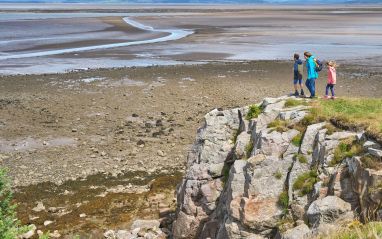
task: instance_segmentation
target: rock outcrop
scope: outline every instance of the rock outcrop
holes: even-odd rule
[[[353,220],[355,214],[361,215],[361,219],[380,219],[382,215],[381,205],[382,193],[382,171],[377,168],[369,168],[370,164],[365,159],[379,165],[381,158],[381,145],[368,139],[360,132],[352,132],[339,129],[329,131],[328,122],[321,122],[317,119],[310,123],[303,119],[310,113],[308,104],[303,104],[293,107],[287,107],[286,102],[292,99],[287,97],[264,99],[262,103],[254,106],[262,112],[252,118],[245,119],[250,107],[239,108],[228,110],[213,110],[205,116],[205,123],[198,131],[196,140],[188,156],[186,173],[177,190],[177,207],[176,218],[172,227],[172,238],[309,238],[315,235],[324,235],[340,224]],[[356,155],[346,154],[339,156],[339,152],[344,146],[357,148]],[[292,101],[306,101],[293,98]]]

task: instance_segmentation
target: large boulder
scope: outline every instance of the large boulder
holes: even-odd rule
[[[354,216],[351,210],[351,205],[340,198],[336,196],[327,196],[327,197],[314,201],[309,207],[307,211],[307,215],[309,222],[312,226],[317,228],[322,222],[328,224],[333,223],[340,219],[353,219]]]

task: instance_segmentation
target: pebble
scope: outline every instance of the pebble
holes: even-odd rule
[[[162,150],[158,150],[157,152],[158,156],[163,157],[165,156],[165,154]]]
[[[46,221],[45,220],[43,224],[45,225],[43,226],[47,226],[53,223],[53,221],[47,220]]]
[[[45,207],[42,202],[38,202],[36,208],[35,206],[32,210],[36,212],[40,212],[45,210]]]
[[[87,216],[85,213],[83,213],[78,216],[81,218],[83,218]]]
[[[73,127],[72,132],[77,132],[77,130],[78,129],[74,128]]]

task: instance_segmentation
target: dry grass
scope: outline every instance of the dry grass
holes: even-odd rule
[[[319,100],[312,102],[313,110],[311,114],[307,121],[313,121],[317,119],[335,119],[340,121],[344,124],[352,125],[356,125],[361,127],[370,132],[376,133],[382,136],[382,98],[342,98],[344,99],[328,100]]]
[[[321,237],[318,238],[323,239],[374,239],[381,239],[382,237],[382,222],[371,222],[366,224],[362,224],[357,221],[355,221],[346,227],[338,228],[337,232],[329,236]]]

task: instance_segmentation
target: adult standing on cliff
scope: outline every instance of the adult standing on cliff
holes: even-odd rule
[[[318,74],[316,70],[317,65],[315,57],[309,52],[304,52],[304,56],[306,60],[307,78],[306,83],[305,83],[310,93],[310,98],[314,98],[315,96],[315,82],[318,77]]]

